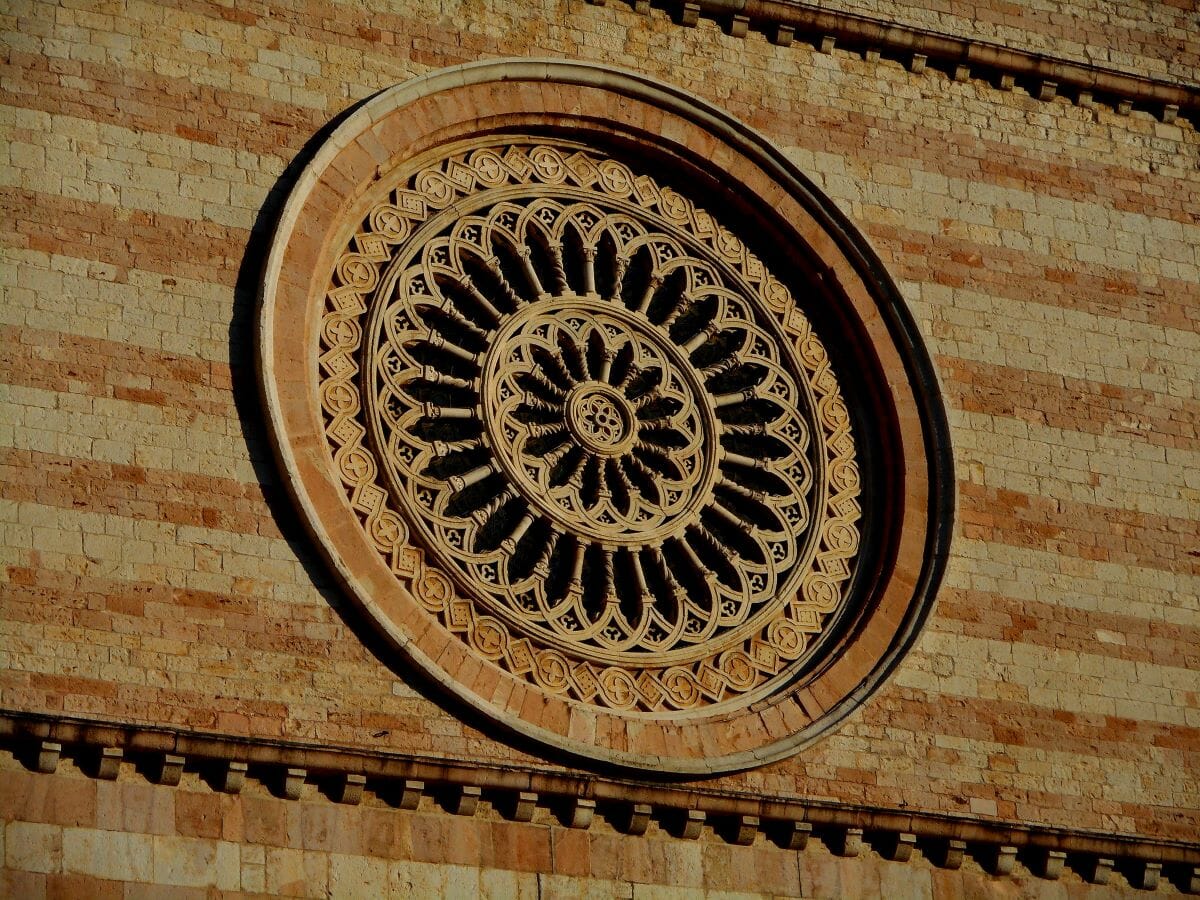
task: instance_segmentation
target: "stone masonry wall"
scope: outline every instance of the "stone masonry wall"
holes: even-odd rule
[[[418,753],[431,757],[558,768],[482,733],[416,689],[402,667],[390,668],[365,625],[333,587],[302,532],[274,472],[252,370],[254,294],[267,229],[290,182],[280,176],[314,134],[358,98],[436,67],[493,56],[567,56],[626,66],[693,90],[769,135],[855,221],[884,260],[919,322],[945,392],[956,456],[958,511],[950,567],[937,607],[915,650],[889,684],[836,734],[791,761],[713,782],[710,786],[1194,841],[1200,831],[1200,137],[1192,124],[1037,99],[932,71],[914,74],[891,61],[731,37],[703,17],[695,29],[673,25],[660,11],[641,17],[617,0],[596,7],[576,0],[361,4],[10,3],[0,12],[0,709]],[[49,879],[100,870],[69,867],[91,844],[81,829],[129,830],[131,841],[176,833],[100,817],[95,810],[76,822],[10,802],[3,817],[47,826],[36,833],[61,854]],[[1106,64],[1164,74],[1151,56],[1194,70],[1195,38],[1178,54],[1131,50]],[[10,824],[5,833],[8,866],[38,871],[24,845],[34,826]],[[602,865],[631,866],[626,846],[594,850],[587,874],[637,882]],[[258,851],[179,829],[248,866]],[[36,792],[59,791],[54,775],[6,774]],[[317,851],[305,834],[258,843]]]
[[[1123,71],[1135,72],[1172,81],[1200,82],[1200,14],[1192,0],[1166,0],[1154,3],[1113,3],[1106,0],[994,0],[976,3],[959,0],[825,0],[820,6],[921,28],[931,32],[966,37]]]
[[[802,852],[782,849],[760,835],[752,846],[736,846],[707,831],[696,840],[682,841],[655,825],[642,836],[627,836],[602,819],[586,831],[565,827],[551,810],[539,809],[530,823],[506,821],[485,805],[472,819],[451,815],[428,797],[416,811],[400,811],[379,800],[355,808],[332,803],[311,785],[299,801],[279,799],[260,786],[248,785],[240,796],[221,794],[190,772],[176,788],[149,784],[128,765],[116,781],[98,781],[64,765],[54,777],[27,772],[9,756],[0,755],[0,850],[7,864],[0,872],[0,896],[17,898],[120,898],[166,896],[188,900],[236,896],[526,900],[747,900],[758,897],[883,898],[1044,897],[1066,900],[1109,900],[1128,895],[1129,885],[1118,873],[1110,885],[1091,885],[1071,866],[1055,883],[1039,878],[1019,863],[1013,875],[1002,880],[988,874],[978,858],[968,857],[960,870],[938,869],[918,851],[908,863],[886,861],[873,851],[855,859],[840,858],[816,840]],[[1173,893],[1174,884],[1162,880],[1159,890]]]

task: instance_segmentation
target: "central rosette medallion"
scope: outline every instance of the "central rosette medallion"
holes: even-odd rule
[[[618,454],[628,449],[636,435],[631,408],[625,398],[602,383],[584,383],[575,386],[567,400],[566,409],[566,423],[571,433],[582,446],[594,454],[609,456]]]
[[[718,426],[705,392],[689,362],[650,323],[608,302],[570,295],[536,302],[518,311],[500,332],[483,366],[484,382],[498,387],[484,402],[484,420],[490,437],[512,479],[527,499],[564,527],[601,544],[632,546],[663,539],[684,523],[681,516],[703,498],[711,487]]]

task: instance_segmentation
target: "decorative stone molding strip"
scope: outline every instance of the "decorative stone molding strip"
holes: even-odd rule
[[[1150,111],[1168,123],[1180,116],[1194,120],[1200,119],[1200,85],[1176,83],[976,40],[936,33],[908,25],[879,21],[855,14],[830,10],[792,0],[664,0],[661,5],[671,11],[679,25],[694,26],[701,14],[722,20],[730,34],[743,37],[751,26],[766,33],[772,42],[786,47],[797,39],[808,39],[825,54],[838,45],[860,49],[869,61],[884,56],[902,61],[916,75],[932,64],[944,69],[957,81],[967,80],[972,74],[993,76],[1001,89],[1011,90],[1019,80],[1028,84],[1032,95],[1047,102],[1059,94],[1073,97],[1080,106],[1102,101],[1124,116],[1135,107]],[[648,14],[651,5],[647,0],[632,0],[635,10]],[[605,0],[589,0],[596,5],[604,5]]]
[[[1106,884],[1115,868],[1127,873],[1134,887],[1153,891],[1165,872],[1186,891],[1200,892],[1200,844],[986,820],[964,816],[762,796],[686,786],[659,785],[571,772],[547,772],[514,765],[498,767],[457,760],[434,761],[404,755],[155,728],[0,711],[0,743],[37,771],[52,773],[47,756],[73,758],[93,777],[112,778],[111,760],[148,760],[143,769],[163,785],[178,786],[183,769],[214,768],[219,776],[211,782],[227,793],[240,793],[249,767],[252,777],[273,785],[280,796],[298,801],[308,780],[329,781],[331,802],[358,804],[367,789],[399,809],[415,810],[422,795],[436,791],[451,798],[447,808],[456,815],[474,816],[485,799],[511,821],[530,822],[537,805],[563,809],[562,821],[567,827],[589,829],[598,805],[614,813],[608,817],[628,834],[644,835],[653,821],[680,840],[695,840],[706,825],[731,845],[750,845],[760,833],[780,847],[802,851],[814,832],[839,856],[858,857],[869,846],[890,861],[907,862],[918,845],[935,865],[956,870],[969,853],[995,876],[1012,875],[1019,857],[1041,878],[1058,879],[1068,854],[1091,883]]]

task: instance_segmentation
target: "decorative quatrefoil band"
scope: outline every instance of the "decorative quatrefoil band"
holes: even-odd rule
[[[500,724],[581,757],[652,771],[705,772],[742,768],[792,753],[847,715],[890,672],[928,612],[947,534],[930,526],[949,459],[937,456],[941,408],[916,389],[921,378],[934,383],[910,320],[864,243],[822,198],[756,138],[717,112],[615,71],[572,63],[486,63],[445,71],[383,93],[352,114],[317,151],[284,210],[265,277],[261,336],[263,383],[276,449],[307,525],[347,590],[397,650],[440,685]]]

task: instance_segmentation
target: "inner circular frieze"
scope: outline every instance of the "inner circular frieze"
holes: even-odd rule
[[[719,425],[699,372],[671,341],[669,332],[613,300],[572,294],[535,301],[519,309],[502,328],[482,367],[482,384],[496,386],[483,397],[484,429],[502,467],[525,497],[561,528],[601,546],[638,548],[676,536],[694,519],[715,478]]]

